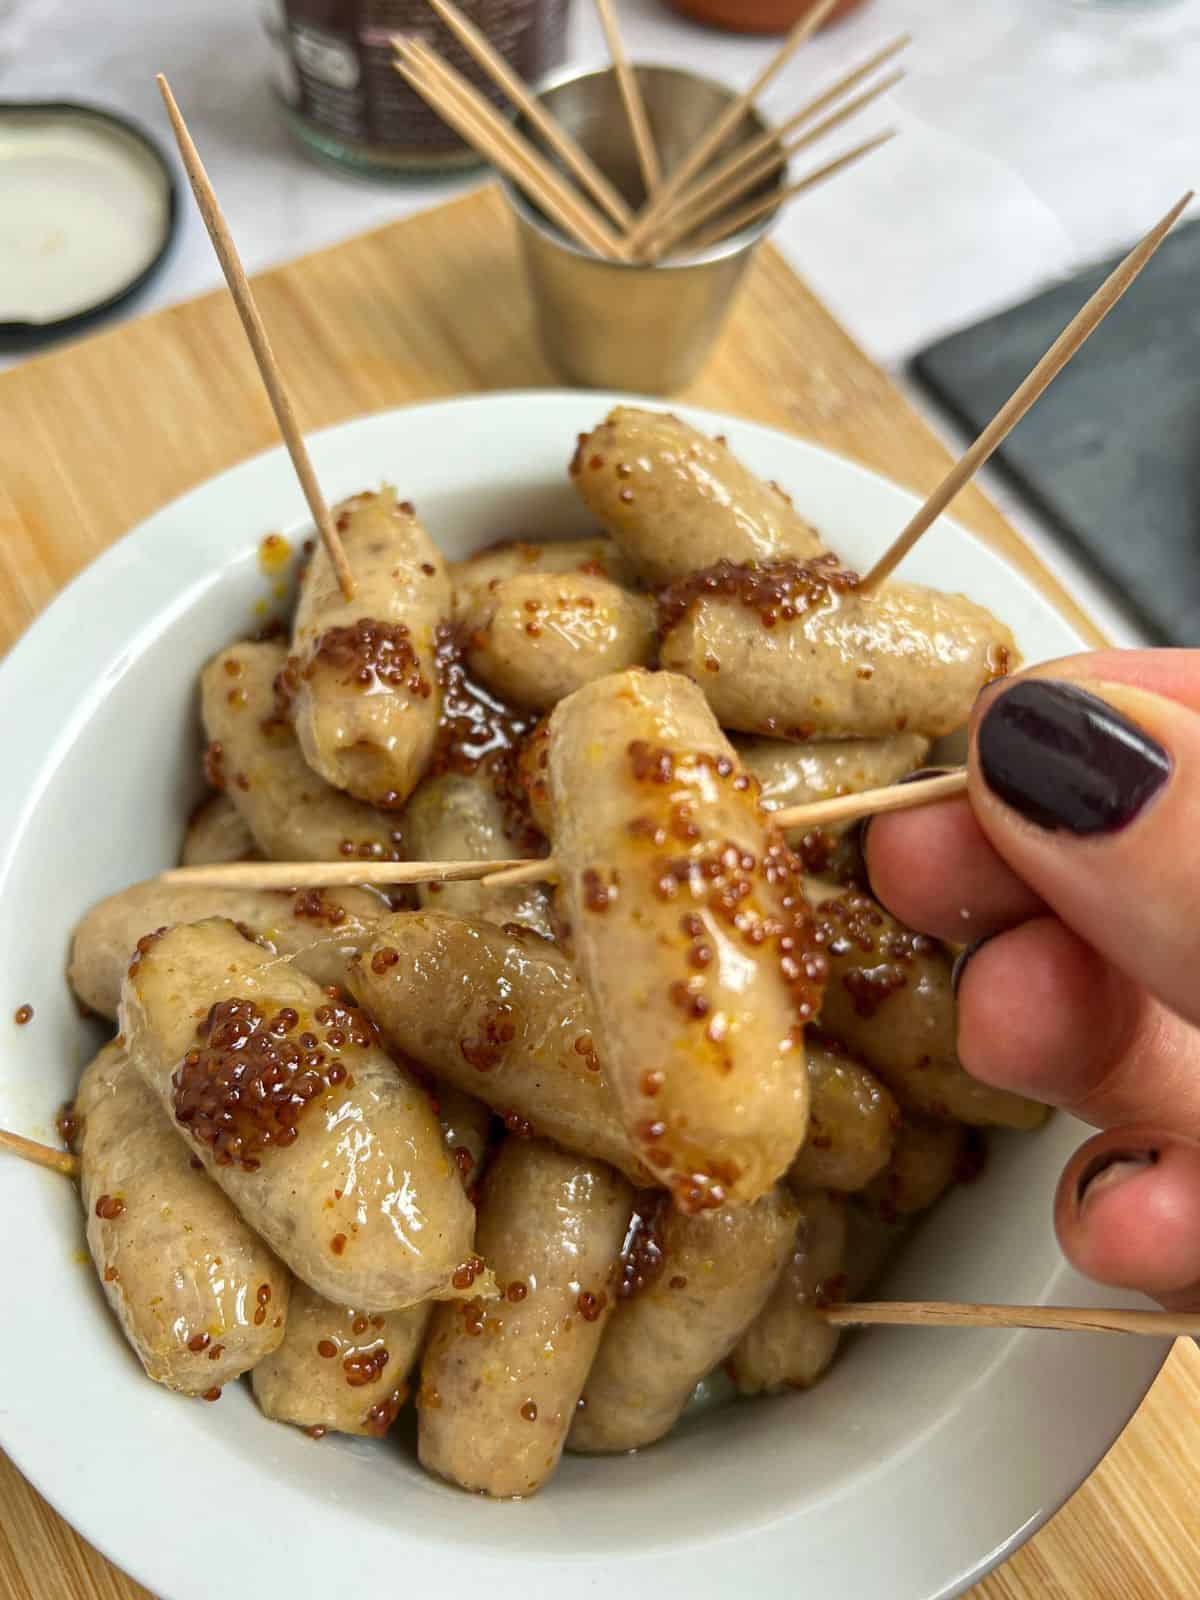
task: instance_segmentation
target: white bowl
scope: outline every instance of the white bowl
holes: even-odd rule
[[[665,1443],[630,1459],[567,1459],[550,1486],[526,1504],[491,1504],[430,1481],[398,1444],[309,1438],[260,1418],[244,1385],[230,1387],[216,1406],[187,1402],[149,1384],[107,1313],[84,1250],[77,1197],[68,1182],[12,1160],[0,1161],[0,1257],[6,1268],[5,1316],[0,1319],[0,1443],[60,1512],[117,1563],[167,1600],[208,1600],[217,1593],[273,1598],[485,1588],[491,1600],[618,1587],[625,1600],[734,1596],[925,1600],[959,1593],[1035,1530],[1099,1461],[1145,1393],[1167,1350],[1155,1340],[1044,1333],[882,1330],[855,1339],[815,1391],[698,1415]],[[102,556],[53,603],[0,667],[8,765],[0,809],[1,973],[0,1125],[46,1139],[96,1039],[73,1007],[61,975],[70,928],[87,905],[173,862],[197,781],[197,672],[210,653],[248,631],[272,598],[255,547],[273,529],[302,539],[308,517],[282,450],[239,466],[164,509]],[[361,419],[314,437],[314,463],[330,499],[392,479],[452,558],[499,537],[581,532],[589,525],[565,475],[575,432],[592,426],[616,396],[520,393],[459,400]],[[1062,1116],[1036,1136],[997,1138],[984,1180],[954,1193],[930,1216],[885,1287],[902,1297],[1095,1304],[1122,1299],[1079,1280],[1060,1257],[1049,1220],[1054,1179],[1082,1131]],[[728,418],[685,412],[794,494],[797,504],[851,563],[868,563],[912,513],[911,494],[808,443]],[[1007,621],[1030,660],[1075,651],[1081,641],[1022,578],[965,532],[943,519],[905,563],[905,575],[972,595]],[[20,1003],[36,1008],[27,1028],[8,1022]]]

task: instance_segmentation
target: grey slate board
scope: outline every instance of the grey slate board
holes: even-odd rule
[[[1200,222],[1173,233],[1124,298],[1000,449],[995,460],[1162,643],[1200,646]],[[985,425],[1120,258],[1115,258],[1014,308],[940,341],[917,355],[911,365],[916,376],[972,434]]]

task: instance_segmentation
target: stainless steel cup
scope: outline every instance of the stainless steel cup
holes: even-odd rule
[[[771,224],[769,216],[696,256],[647,266],[600,260],[571,242],[510,183],[504,182],[519,232],[546,356],[563,377],[576,385],[666,394],[685,385],[698,369],[718,333],[749,260]],[[636,152],[613,70],[561,74],[542,85],[539,98],[595,161],[636,212],[645,198]],[[679,164],[736,95],[724,85],[680,69],[640,65],[636,71],[664,173]],[[719,154],[724,155],[768,127],[756,113],[750,113]],[[763,193],[782,182],[782,173],[760,186]]]

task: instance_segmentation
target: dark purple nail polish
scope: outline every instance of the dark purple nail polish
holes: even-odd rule
[[[1079,837],[1116,830],[1132,821],[1167,780],[1171,769],[1170,756],[1159,744],[1102,699],[1063,681],[1031,679],[1014,684],[988,708],[979,727],[977,744],[981,773],[995,795],[1037,826],[1050,830],[1063,828]]]
[[[1159,1153],[1155,1150],[1130,1151],[1118,1149],[1112,1149],[1099,1154],[1090,1161],[1081,1173],[1077,1184],[1076,1197],[1077,1207],[1081,1210],[1086,1199],[1098,1192],[1098,1187],[1110,1187],[1158,1163]],[[1098,1186],[1098,1180],[1103,1178],[1105,1183]]]
[[[987,944],[996,936],[995,932],[982,936],[963,948],[956,957],[952,966],[951,975],[952,992],[957,995],[959,987],[967,966],[971,959]]]

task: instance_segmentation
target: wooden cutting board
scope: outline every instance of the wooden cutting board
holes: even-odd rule
[[[277,440],[272,420],[228,298],[217,293],[93,337],[0,375],[0,646],[4,650],[67,581],[105,546],[172,497]],[[556,381],[537,349],[531,309],[502,198],[490,186],[437,210],[294,262],[259,279],[259,299],[306,429],[319,428],[365,412],[464,392],[552,385]],[[1200,1594],[1200,1523],[1195,1514],[1200,1448],[1200,1350],[1181,1341],[1149,1397],[1101,1468],[1037,1537],[974,1591],[975,1600],[1180,1600]],[[778,256],[762,250],[716,352],[684,399],[803,434],[924,493],[949,464],[943,447]],[[79,1539],[0,1456],[0,1594],[7,1600],[127,1600],[146,1594]],[[1102,643],[1096,630],[981,494],[970,488],[953,512],[1023,570],[1088,638]]]

